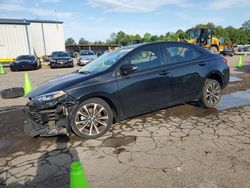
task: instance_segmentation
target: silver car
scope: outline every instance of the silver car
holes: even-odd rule
[[[96,53],[90,50],[81,50],[79,53],[78,59],[77,61],[79,66],[81,66],[85,65],[94,60],[97,59],[97,55],[95,54]]]

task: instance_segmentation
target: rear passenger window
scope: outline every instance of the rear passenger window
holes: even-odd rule
[[[190,61],[194,60],[201,56],[201,53],[195,49],[191,47],[187,46],[183,46],[179,45],[177,46],[165,46],[165,50],[167,54],[168,60],[170,63],[174,63]]]

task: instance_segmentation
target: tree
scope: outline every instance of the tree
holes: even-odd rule
[[[114,43],[115,43],[117,37],[116,33],[112,33],[110,36],[110,41]]]
[[[151,43],[152,42],[158,41],[158,36],[156,35],[152,35],[150,39]]]
[[[151,40],[151,34],[149,33],[145,33],[143,39],[144,42],[150,42]]]
[[[139,34],[135,34],[137,35],[133,36],[133,42],[134,44],[138,44],[142,42],[142,39],[140,35]]]
[[[250,20],[246,21],[242,24],[242,29],[246,31],[250,31]]]
[[[81,37],[78,43],[78,44],[82,45],[86,45],[89,44],[89,40],[88,42],[85,38]]]
[[[68,38],[65,42],[65,46],[73,45],[76,44],[73,38]]]
[[[123,31],[119,31],[116,35],[115,43],[118,44],[123,40],[125,40],[123,39],[127,36],[126,35]]]

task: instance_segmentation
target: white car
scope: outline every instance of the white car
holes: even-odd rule
[[[77,61],[79,66],[82,66],[87,64],[96,59],[97,59],[97,55],[95,54],[96,53],[90,50],[83,50],[79,52],[78,60]]]

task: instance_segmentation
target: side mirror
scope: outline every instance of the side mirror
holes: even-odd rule
[[[123,64],[120,68],[120,74],[124,76],[128,75],[133,72],[137,70],[139,68],[137,66],[130,64]]]

